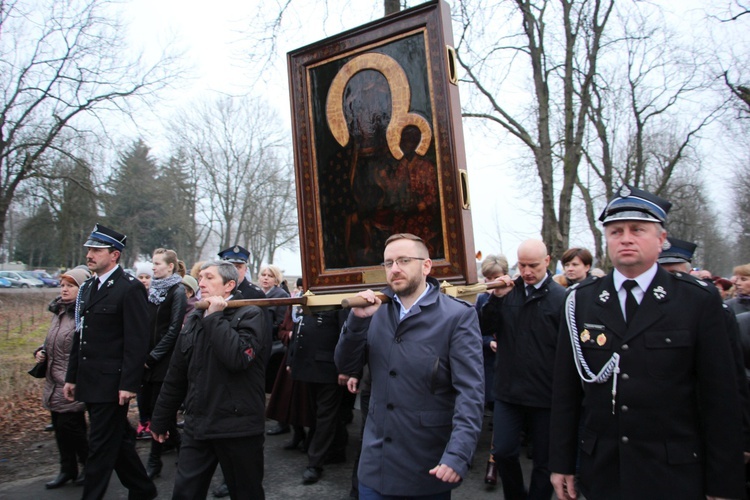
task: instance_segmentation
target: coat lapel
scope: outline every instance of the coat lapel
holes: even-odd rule
[[[89,301],[86,307],[90,307],[99,302],[103,299],[108,296],[110,288],[114,283],[123,273],[122,267],[118,267],[107,279],[101,286],[96,294],[92,300],[90,296],[91,291],[89,289]],[[95,282],[93,279],[91,282],[91,287],[93,288]]]
[[[625,335],[627,328],[622,312],[617,292],[614,285],[613,274],[611,273],[602,279],[602,284],[599,288],[599,293],[595,299],[595,303],[598,307],[594,309],[596,311],[597,319],[600,324],[605,325],[615,334],[619,337],[623,337]]]

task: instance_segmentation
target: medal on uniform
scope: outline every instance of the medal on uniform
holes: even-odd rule
[[[597,336],[596,341],[599,346],[603,346],[606,344],[607,340],[606,334],[602,333]]]
[[[591,339],[590,332],[586,329],[584,329],[580,335],[580,338],[583,343],[587,342]]]

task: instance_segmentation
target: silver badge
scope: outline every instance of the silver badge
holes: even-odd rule
[[[603,290],[605,291],[602,291],[599,297],[599,299],[602,303],[606,303],[609,299],[610,298],[610,294],[607,290]]]
[[[112,280],[108,280],[107,283],[107,287],[111,287],[113,285],[114,281]]]
[[[708,285],[704,280],[700,279],[696,279],[697,282],[701,285],[705,287],[709,286]]]
[[[656,299],[660,300],[666,297],[667,293],[663,288],[661,285],[653,289],[653,294]]]
[[[234,254],[235,253],[239,253],[240,251],[239,247],[237,246],[236,245],[233,249]]]
[[[620,197],[625,198],[629,197],[631,195],[631,191],[627,185],[623,185],[620,189],[619,194]]]

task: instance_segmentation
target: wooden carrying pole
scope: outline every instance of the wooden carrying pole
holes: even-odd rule
[[[237,308],[247,306],[270,307],[298,305],[310,310],[320,309],[364,307],[370,303],[353,293],[345,293],[316,295],[309,292],[300,297],[288,298],[242,299],[228,301],[227,308]],[[454,285],[444,282],[440,287],[442,292],[473,303],[478,294],[497,288],[502,288],[506,286],[504,282],[496,282],[483,284],[463,285]],[[208,302],[200,301],[195,304],[196,309],[203,310],[208,309]],[[382,293],[375,294],[383,302],[387,302],[391,299]]]

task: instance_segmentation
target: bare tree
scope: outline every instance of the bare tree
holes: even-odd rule
[[[72,135],[97,135],[105,123],[105,115],[110,112],[126,113],[131,100],[150,96],[170,82],[174,75],[173,59],[165,57],[148,67],[144,66],[137,57],[132,57],[124,42],[124,30],[120,23],[107,15],[112,12],[108,1],[95,0],[56,0],[40,1],[6,0],[0,2],[0,93],[0,243],[5,238],[5,224],[9,209],[19,186],[28,179],[49,174],[44,155],[53,150],[73,156],[62,139],[66,132]],[[93,121],[97,127],[87,128],[86,120]]]
[[[591,95],[604,35],[614,4],[613,0],[541,0],[507,0],[496,5],[486,2],[460,2],[457,21],[461,24],[457,47],[460,63],[466,73],[465,81],[472,86],[471,99],[465,105],[464,117],[487,120],[499,126],[526,146],[533,158],[541,188],[542,214],[542,237],[556,262],[569,244],[572,197],[583,152],[582,144],[587,126],[586,119],[591,103]],[[517,101],[502,97],[523,88],[531,91],[532,99],[520,107]],[[493,37],[484,31],[491,26],[517,26],[519,30]],[[519,80],[529,80],[526,88]]]
[[[195,164],[198,175],[198,204],[207,218],[204,222],[219,237],[221,248],[239,243],[244,244],[241,238],[245,235],[258,207],[258,202],[271,190],[277,176],[274,162],[277,154],[276,150],[284,145],[282,138],[282,130],[274,113],[259,99],[247,97],[220,97],[185,109],[171,122],[170,131],[173,145],[181,150]]]

